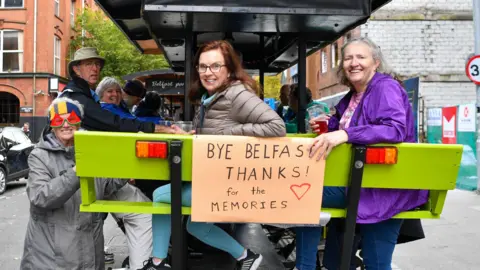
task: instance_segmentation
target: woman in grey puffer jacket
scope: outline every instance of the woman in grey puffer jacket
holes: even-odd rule
[[[25,238],[23,256],[20,269],[25,270],[45,270],[58,269],[81,270],[100,270],[105,268],[104,257],[103,219],[99,213],[79,212],[81,202],[80,193],[80,183],[76,173],[75,158],[73,146],[73,134],[80,126],[83,115],[83,108],[78,102],[67,98],[58,98],[51,103],[49,110],[50,128],[45,129],[39,142],[29,156],[28,161],[30,169],[27,186],[27,193],[30,203],[30,217]],[[126,181],[109,179],[95,179],[96,199],[101,199],[105,196],[113,193],[125,185]]]
[[[256,96],[257,84],[244,70],[236,53],[230,44],[225,41],[212,41],[200,47],[194,61],[197,71],[193,76],[193,87],[190,92],[190,98],[192,102],[200,101],[201,105],[196,115],[194,123],[197,134],[236,135],[264,137],[281,137],[286,135],[285,125],[283,121],[274,110]],[[259,268],[263,256],[245,248],[227,233],[212,223],[193,222],[189,219],[187,226],[188,232],[200,240],[209,245],[225,251],[238,261],[238,269],[247,270],[254,270]],[[153,258],[146,263],[143,270],[171,269],[166,260],[171,230],[170,215],[153,215],[152,222],[153,244]],[[155,190],[153,197],[155,202],[170,203],[171,199],[170,185],[165,185]],[[182,190],[182,199],[184,206],[191,206],[191,184],[185,183]]]

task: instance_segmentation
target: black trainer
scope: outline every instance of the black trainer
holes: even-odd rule
[[[136,270],[160,270],[171,269],[170,265],[166,262],[166,259],[162,260],[162,261],[159,265],[155,265],[152,258],[148,259],[150,260],[144,261],[144,265],[143,268]]]
[[[237,270],[255,270],[259,267],[261,263],[263,258],[262,255],[258,254],[255,253],[250,250],[247,250],[247,257],[237,262]]]

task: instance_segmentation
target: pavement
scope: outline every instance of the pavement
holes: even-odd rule
[[[480,257],[477,253],[480,249],[480,195],[470,191],[455,190],[448,193],[441,219],[435,220],[422,220],[426,238],[422,240],[397,246],[394,255],[393,262],[398,268],[403,270],[408,269],[416,270],[431,269],[439,270],[446,269],[469,270],[480,269]]]
[[[426,235],[426,239],[405,244],[398,245],[395,251],[392,265],[394,270],[419,270],[426,269],[430,270],[449,269],[467,270],[480,269],[480,257],[476,254],[480,249],[480,195],[469,191],[455,190],[448,193],[442,217],[437,220],[424,220],[423,224]],[[23,242],[29,215],[29,205],[25,190],[25,182],[21,181],[8,185],[6,193],[0,196],[0,269],[19,269],[20,262],[23,251]],[[122,232],[110,216],[106,221],[104,229],[106,244],[115,255],[115,263],[106,267],[120,267],[128,252],[125,238]],[[204,259],[219,262],[229,257],[225,254],[218,254],[216,259],[212,257]],[[247,225],[242,229],[251,232],[259,228],[253,225]],[[262,270],[279,270],[278,265],[273,268],[263,265]],[[203,268],[193,267],[195,269],[216,269],[208,266]],[[271,258],[267,260],[268,266],[272,264]],[[264,248],[253,246],[254,250],[259,249]]]
[[[0,269],[19,269],[20,262],[23,252],[23,244],[27,225],[29,218],[29,205],[25,190],[25,181],[8,184],[6,192],[2,195],[0,195]]]

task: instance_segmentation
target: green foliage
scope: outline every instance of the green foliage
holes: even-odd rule
[[[95,11],[89,8],[85,8],[83,13],[78,11],[79,15],[76,20],[75,28],[77,35],[71,40],[70,47],[70,55],[72,58],[76,49],[83,47],[96,47],[100,55],[106,59],[105,65],[102,71],[102,75],[114,77],[121,81],[121,77],[131,73],[156,69],[168,68],[168,64],[163,55],[145,55],[140,53],[130,42],[121,31],[101,10]],[[85,35],[82,36],[82,27],[85,31]]]
[[[265,76],[264,79],[264,98],[274,98],[278,99],[281,86],[281,73],[276,76]],[[255,79],[258,83],[259,81],[259,77],[255,75]]]

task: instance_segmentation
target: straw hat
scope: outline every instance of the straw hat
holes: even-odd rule
[[[75,73],[73,70],[73,66],[77,65],[80,61],[90,59],[97,59],[101,61],[101,68],[103,68],[105,61],[105,59],[101,57],[98,53],[96,48],[90,47],[85,47],[78,49],[75,53],[74,58],[68,65],[68,73],[71,78]]]

